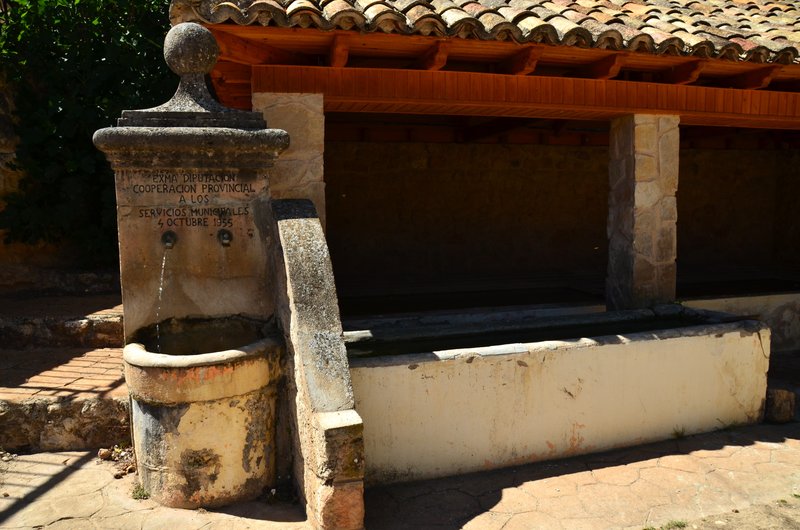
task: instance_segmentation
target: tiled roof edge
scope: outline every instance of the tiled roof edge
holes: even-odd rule
[[[441,14],[429,0],[362,2],[343,0],[242,0],[237,2],[213,0],[172,0],[170,7],[170,21],[174,24],[191,21],[209,24],[233,23],[243,25],[313,28],[323,30],[358,30],[362,32],[381,32],[408,35],[427,35],[482,40],[511,40],[521,43],[542,43],[645,52],[660,55],[684,55],[763,63],[789,64],[799,62],[798,44],[787,39],[784,32],[778,40],[764,36],[774,29],[761,18],[752,24],[758,31],[733,31],[729,40],[706,32],[708,21],[696,26],[695,44],[668,32],[671,22],[661,21],[656,29],[646,22],[641,22],[627,6],[635,2],[626,3],[617,14],[606,6],[616,5],[598,0],[597,18],[583,17],[578,24],[551,10],[554,6],[552,2],[537,0],[513,1],[509,4],[501,0],[458,1],[462,8],[454,8],[450,1]],[[683,7],[687,11],[697,12],[698,5],[710,4],[710,0],[695,0]],[[468,6],[470,2],[486,8],[476,16],[471,15]],[[687,21],[680,25],[673,25],[676,34],[686,36]],[[500,8],[515,7],[507,11],[514,19],[504,21]],[[652,9],[645,16],[653,17]]]

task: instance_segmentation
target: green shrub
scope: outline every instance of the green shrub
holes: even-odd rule
[[[117,256],[115,203],[113,174],[101,153],[94,148],[91,139],[95,130],[112,125],[123,109],[150,107],[166,101],[177,86],[177,78],[167,70],[162,57],[163,37],[168,29],[168,0],[0,0],[0,76],[7,82],[15,107],[15,131],[19,139],[16,165],[24,174],[19,190],[4,197],[7,206],[0,214],[0,228],[6,229],[6,240],[33,243],[41,241],[62,243],[75,252],[85,266],[107,265],[115,261]]]

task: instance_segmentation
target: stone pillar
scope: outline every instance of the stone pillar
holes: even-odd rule
[[[323,228],[325,227],[325,188],[323,168],[324,142],[323,94],[289,93],[254,93],[252,98],[253,110],[262,113],[267,123],[280,123],[282,128],[287,131],[292,139],[290,147],[282,153],[280,160],[276,161],[274,173],[270,181],[270,192],[273,199],[308,199],[313,202]]]
[[[677,219],[676,196],[678,181],[679,138],[679,117],[635,114],[615,119],[611,124],[609,178],[609,209],[607,231],[609,242],[609,257],[606,286],[606,304],[609,309],[624,309],[641,308],[674,301],[676,284],[676,223]]]

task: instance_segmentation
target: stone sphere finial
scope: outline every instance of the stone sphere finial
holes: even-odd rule
[[[179,76],[190,74],[206,74],[212,70],[219,54],[219,48],[213,34],[206,28],[196,23],[189,22],[179,24],[171,28],[165,37],[164,46],[164,57],[169,68]]]

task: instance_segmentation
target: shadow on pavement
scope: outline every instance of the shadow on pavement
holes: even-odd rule
[[[687,455],[699,451],[717,451],[727,447],[741,448],[760,442],[782,443],[788,439],[800,439],[800,422],[781,425],[764,424],[725,430],[682,438],[555,461],[542,462],[510,468],[431,480],[368,488],[365,495],[366,513],[366,527],[387,530],[416,529],[421,528],[442,530],[461,529],[471,520],[489,511],[501,501],[504,489],[518,488],[525,483],[652,460],[671,455]],[[531,499],[532,510],[535,506],[535,500]]]

